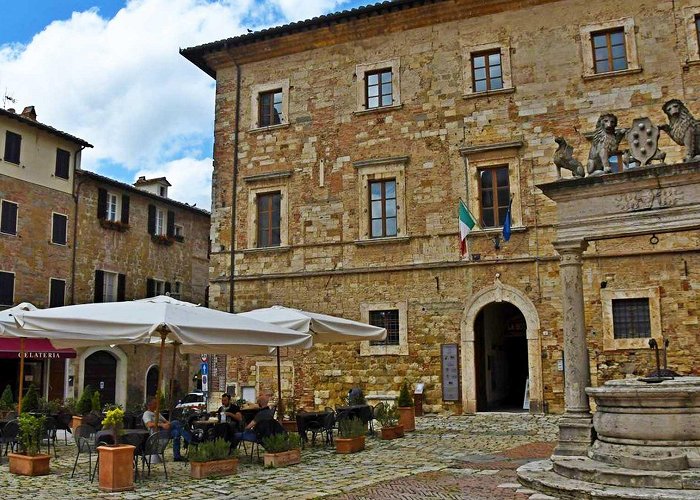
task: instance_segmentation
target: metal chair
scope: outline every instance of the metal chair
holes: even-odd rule
[[[240,440],[244,447],[244,453],[247,453],[245,442],[251,442],[250,461],[252,464],[254,452],[257,448],[258,460],[260,459],[260,447],[263,446],[263,439],[270,436],[282,433],[282,434],[286,434],[287,432],[277,420],[271,419],[273,420],[264,420],[257,423],[253,429],[256,437],[255,441],[245,440]]]
[[[143,452],[141,456],[142,464],[142,475],[147,465],[148,469],[148,475],[150,478],[151,468],[151,462],[154,455],[159,457],[163,464],[166,481],[168,478],[167,469],[166,467],[164,453],[167,446],[170,441],[170,431],[162,430],[148,437],[143,449]]]
[[[68,413],[59,413],[56,418],[57,430],[64,430],[64,441],[67,446],[67,438],[68,432],[72,434],[72,430],[70,426],[72,419],[72,415]]]
[[[81,453],[88,453],[89,466],[88,469],[91,483],[94,478],[92,464],[92,454],[96,452],[96,448],[95,437],[96,431],[92,426],[86,425],[81,425],[77,427],[73,436],[76,443],[77,451],[76,457],[71,475],[73,479],[79,458]]]
[[[7,455],[8,449],[14,452],[18,446],[18,442],[17,438],[19,433],[19,425],[17,420],[10,420],[4,427],[0,433],[0,455],[2,455],[2,445],[5,445],[4,455]]]
[[[40,446],[46,441],[47,451],[50,455],[50,450],[53,445],[55,458],[57,458],[56,442],[57,438],[57,423],[54,418],[49,416],[45,419],[43,427],[41,431],[40,440],[39,439]]]

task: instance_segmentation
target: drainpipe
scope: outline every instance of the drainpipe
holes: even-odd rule
[[[239,131],[240,111],[240,103],[241,69],[238,63],[234,61],[236,69],[236,92],[235,115],[235,122],[233,148],[234,155],[233,162],[233,183],[231,198],[232,207],[231,224],[230,259],[229,307],[229,312],[234,313],[234,287],[235,253],[236,215],[237,182],[238,162]]]
[[[83,177],[76,185],[78,165],[78,154],[74,154],[73,186],[73,195],[75,206],[73,234],[72,262],[71,267],[71,282],[70,305],[75,304],[75,287],[76,265],[76,255],[77,251],[76,247],[77,243],[78,219],[79,207],[79,196],[80,188],[85,180]],[[81,146],[78,152],[81,153],[85,146]]]

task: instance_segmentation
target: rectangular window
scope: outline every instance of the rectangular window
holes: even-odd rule
[[[52,218],[52,243],[62,245],[66,245],[67,239],[67,216],[60,214],[53,213]]]
[[[508,166],[480,169],[479,174],[481,228],[487,228],[500,227],[504,224],[510,198],[509,177]]]
[[[499,48],[491,51],[472,54],[472,70],[473,92],[482,92],[501,89],[504,87],[502,71],[501,53]]]
[[[56,157],[55,176],[65,179],[69,179],[70,167],[69,169],[70,161],[70,152],[59,148],[58,147]]]
[[[15,235],[17,234],[18,206],[16,203],[5,200],[2,200],[0,207],[0,233]]]
[[[373,109],[386,106],[391,106],[393,102],[392,73],[391,68],[365,73],[365,105],[366,109]]]
[[[165,281],[159,280],[153,280],[154,286],[154,292],[155,296],[165,295]]]
[[[108,272],[105,271],[103,274],[103,298],[102,302],[116,302],[118,299],[118,273]]]
[[[369,345],[399,345],[399,311],[396,309],[392,310],[369,311],[369,323],[374,326],[382,327],[387,330],[387,335],[385,340],[381,341],[371,341]]]
[[[119,204],[119,199],[117,195],[112,193],[107,193],[107,204],[106,219],[113,222],[118,222]]]
[[[8,131],[6,131],[6,135],[4,156],[4,160],[11,163],[18,164],[20,163],[21,135]]]
[[[13,305],[14,301],[14,285],[15,277],[14,273],[0,271],[0,305],[7,306]]]
[[[644,298],[622,299],[613,299],[612,304],[613,326],[615,339],[645,338],[651,337],[651,327],[649,303],[649,298]]]
[[[624,28],[620,27],[615,29],[592,33],[591,36],[595,73],[603,73],[624,70],[628,68],[628,64],[626,52]]]
[[[371,181],[369,186],[370,196],[370,234],[372,238],[387,237],[392,237],[397,235],[397,212],[396,179],[388,179],[390,180]]]
[[[50,278],[50,288],[49,307],[59,307],[65,305],[65,294],[66,282],[65,280]]]
[[[160,209],[156,209],[156,216],[155,235],[166,235],[165,216],[165,212]]]
[[[259,93],[258,117],[258,127],[264,127],[280,124],[282,121],[282,108],[283,92],[281,88],[266,92]]]
[[[174,236],[177,238],[183,238],[184,236],[184,230],[182,225],[175,224],[174,227]]]
[[[281,192],[273,192],[271,193],[262,193],[257,195],[257,248],[280,246],[281,200]]]

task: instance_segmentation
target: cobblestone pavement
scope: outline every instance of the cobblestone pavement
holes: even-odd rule
[[[338,455],[328,446],[307,447],[302,454],[302,464],[278,469],[264,469],[260,463],[247,464],[243,458],[237,475],[224,478],[195,480],[189,478],[189,464],[175,462],[166,454],[169,479],[165,479],[162,466],[155,466],[150,478],[138,480],[134,492],[108,494],[100,492],[96,483],[89,483],[87,458],[79,460],[75,478],[71,479],[70,475],[75,457],[75,446],[71,443],[66,446],[61,439],[58,448],[59,457],[51,461],[52,475],[32,478],[17,476],[9,473],[6,458],[0,466],[0,490],[3,500],[18,498],[49,499],[116,498],[191,499],[235,497],[241,499],[316,498],[328,495],[349,499],[381,498],[402,499],[426,498],[509,499],[526,499],[527,495],[515,492],[515,468],[529,459],[548,455],[557,432],[557,417],[512,413],[495,413],[472,416],[427,417],[417,418],[417,432],[407,433],[406,438],[390,441],[368,438],[365,451],[350,455]]]

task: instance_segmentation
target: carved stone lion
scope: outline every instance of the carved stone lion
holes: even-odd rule
[[[659,128],[667,133],[675,143],[686,147],[685,161],[689,161],[700,158],[700,122],[694,118],[683,102],[677,99],[673,99],[668,101],[663,105],[662,109],[667,116],[669,123],[660,126]]]
[[[572,172],[573,177],[580,178],[584,177],[584,167],[577,159],[573,157],[573,147],[562,137],[559,136],[554,139],[558,146],[558,147],[553,156],[553,162],[556,166],[558,179],[562,178],[561,173],[561,169],[565,169]]]
[[[596,129],[593,136],[591,148],[589,153],[587,170],[589,175],[598,175],[611,172],[611,167],[609,161],[610,157],[618,152],[620,142],[626,133],[627,129],[617,129],[618,120],[614,114],[607,113],[600,116],[596,124]]]

